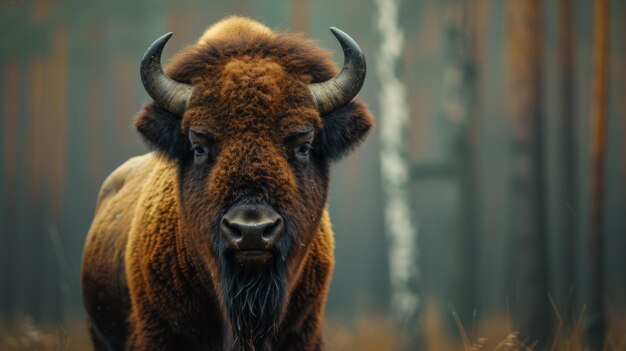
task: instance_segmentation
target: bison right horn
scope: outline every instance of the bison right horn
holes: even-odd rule
[[[188,106],[193,89],[191,85],[178,82],[167,76],[163,71],[161,64],[161,56],[164,46],[172,35],[170,32],[157,39],[147,50],[141,62],[140,71],[142,83],[147,93],[153,98],[155,102],[168,111],[181,117]]]
[[[317,110],[323,115],[329,113],[350,102],[359,92],[364,82],[366,74],[366,63],[365,58],[358,44],[348,35],[335,27],[331,27],[330,30],[337,39],[342,47],[344,55],[344,65],[340,73],[335,77],[323,82],[309,84],[309,89]]]

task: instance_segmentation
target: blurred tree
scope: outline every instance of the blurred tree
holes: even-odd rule
[[[443,210],[446,215],[446,224],[453,239],[450,246],[450,259],[453,263],[448,280],[449,299],[463,324],[467,326],[471,325],[474,312],[477,307],[476,290],[477,237],[476,230],[474,163],[475,144],[472,132],[472,124],[474,120],[475,82],[475,67],[472,57],[468,16],[469,5],[467,0],[449,1],[446,10],[444,59],[441,109],[438,123],[440,134],[438,138],[443,152],[441,163],[448,166],[440,168],[449,170],[448,174],[439,174],[449,181],[447,185],[451,194]],[[419,163],[414,169],[420,170]]]
[[[591,136],[590,144],[591,164],[591,204],[589,241],[590,257],[590,276],[587,280],[589,287],[589,296],[587,321],[585,330],[587,347],[592,351],[602,351],[606,333],[606,315],[604,303],[604,254],[603,249],[605,158],[606,112],[607,94],[608,42],[608,0],[595,0],[593,10],[593,21],[592,86],[590,126]]]
[[[408,117],[408,109],[404,84],[396,75],[396,71],[404,45],[403,33],[398,24],[399,4],[392,0],[376,0],[378,11],[378,28],[380,32],[380,44],[377,63],[377,71],[380,82],[379,96],[380,110],[379,116],[380,140],[381,145],[380,156],[382,184],[385,197],[384,219],[388,242],[390,275],[392,299],[392,312],[402,326],[412,348],[416,348],[420,338],[416,334],[421,301],[418,292],[419,283],[417,240],[417,230],[412,218],[412,212],[409,202],[410,166],[406,151],[405,134]]]
[[[523,340],[536,341],[540,347],[545,343],[548,329],[549,311],[547,283],[547,248],[545,236],[544,175],[542,171],[542,119],[543,29],[543,12],[541,0],[515,0],[506,2],[506,46],[508,110],[512,125],[512,145],[511,155],[513,159],[512,182],[513,219],[512,224],[514,268],[512,276],[515,288],[512,308],[515,314]]]
[[[558,302],[562,304],[560,308],[565,312],[562,316],[566,323],[572,323],[574,315],[572,311],[574,279],[574,262],[576,222],[571,215],[577,212],[576,189],[577,179],[576,148],[576,132],[575,85],[574,14],[574,4],[572,0],[559,0],[557,6],[557,59],[559,99],[558,104],[560,108],[559,131],[560,144],[557,157],[561,167],[557,185],[560,196],[556,202],[555,210],[559,212],[556,216],[559,230],[557,235],[560,255],[557,280],[561,298]]]
[[[310,5],[310,0],[293,0],[292,3],[291,18],[291,22],[290,29],[294,31],[301,32],[307,32],[309,29]]]

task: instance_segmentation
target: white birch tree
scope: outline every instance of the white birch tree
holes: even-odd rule
[[[419,281],[417,239],[417,229],[412,217],[409,199],[410,175],[410,165],[405,148],[405,132],[409,116],[405,87],[396,73],[404,45],[404,35],[398,24],[398,15],[399,7],[396,0],[375,0],[378,12],[377,25],[380,35],[380,46],[378,52],[376,70],[380,84],[379,91],[379,102],[378,125],[380,132],[380,161],[382,184],[385,197],[384,216],[386,235],[388,240],[390,280],[392,295],[392,311],[399,322],[405,327],[417,329],[416,318],[420,303],[419,295],[417,290]]]

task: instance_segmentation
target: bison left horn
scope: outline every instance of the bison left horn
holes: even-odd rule
[[[348,35],[335,27],[331,27],[330,30],[337,39],[342,47],[344,55],[344,65],[340,73],[335,77],[323,82],[309,84],[309,89],[317,110],[323,115],[331,112],[341,107],[351,101],[359,92],[364,82],[366,74],[366,63],[365,58],[358,44]]]
[[[148,94],[153,98],[155,102],[168,111],[181,117],[188,106],[189,100],[192,94],[192,86],[190,85],[178,82],[167,76],[163,71],[161,64],[161,56],[163,48],[172,35],[170,32],[157,39],[147,50],[141,62],[140,70],[141,78],[144,87]]]

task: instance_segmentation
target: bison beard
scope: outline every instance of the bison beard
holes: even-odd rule
[[[278,332],[278,325],[285,295],[286,277],[285,261],[274,256],[265,262],[242,264],[232,257],[223,257],[221,267],[223,267],[222,278],[222,285],[226,302],[226,306],[234,336],[234,350],[269,350],[269,345],[274,339]]]

